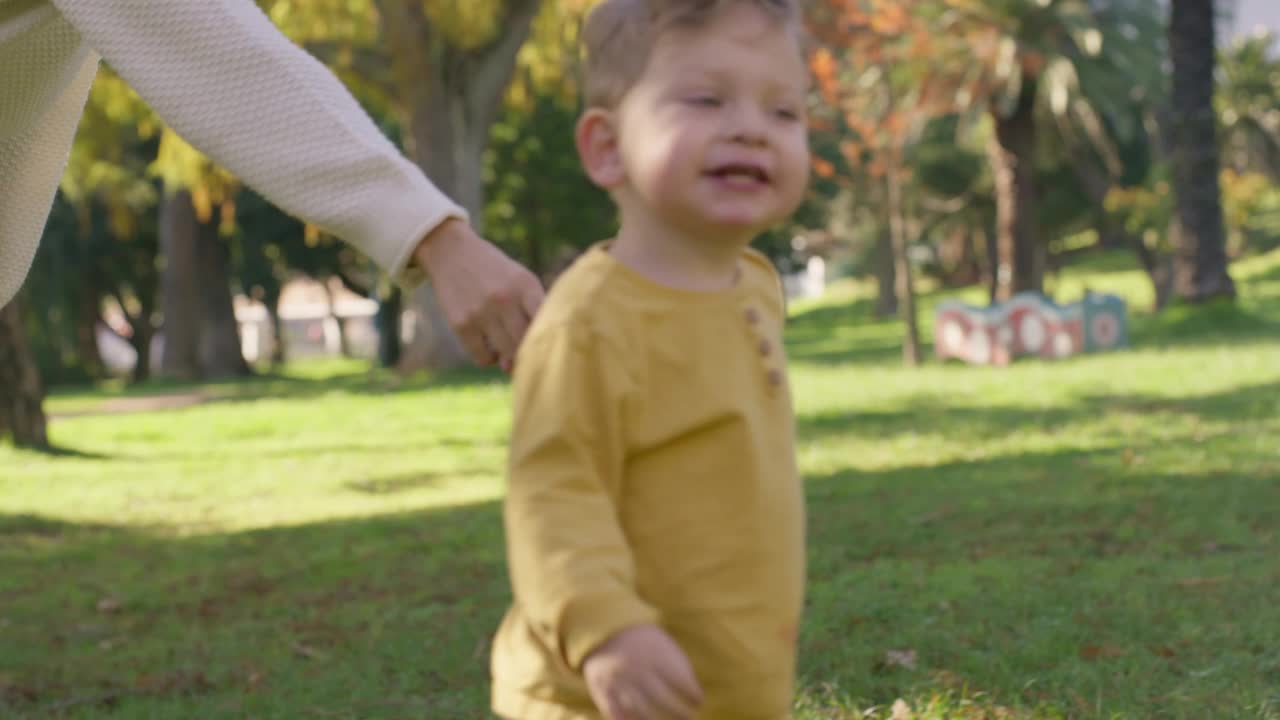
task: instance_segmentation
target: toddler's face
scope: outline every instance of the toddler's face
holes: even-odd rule
[[[739,3],[702,29],[666,31],[654,48],[647,71],[621,104],[618,113],[619,148],[632,200],[664,221],[701,235],[745,241],[792,213],[801,202],[808,179],[809,153],[805,106],[807,90],[807,72],[793,33],[756,8]]]

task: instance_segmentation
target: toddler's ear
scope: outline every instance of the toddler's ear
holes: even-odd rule
[[[593,108],[586,111],[580,118],[576,126],[575,139],[580,159],[586,173],[594,183],[607,190],[615,188],[625,180],[625,172],[620,151],[616,128],[616,118],[613,114],[599,108]]]

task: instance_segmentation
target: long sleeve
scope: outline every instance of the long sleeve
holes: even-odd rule
[[[634,563],[615,508],[621,486],[623,455],[621,431],[617,415],[623,384],[618,363],[607,357],[604,342],[593,343],[567,326],[528,338],[514,377],[513,421],[505,514],[509,563],[515,599],[546,647],[559,654],[570,668],[578,669],[589,653],[618,631],[637,624],[655,622],[658,614],[636,593]]]
[[[66,70],[66,82],[55,88],[31,89],[32,94],[42,91],[58,93],[44,103],[28,102],[41,107],[42,114],[28,123],[24,131],[10,137],[0,133],[0,306],[7,304],[19,291],[30,269],[61,176],[65,167],[75,131],[97,69],[97,61],[84,51],[76,52],[72,43],[68,52],[57,60]],[[36,100],[22,96],[21,100]]]
[[[289,41],[251,0],[51,0],[68,22],[183,138],[287,212],[319,226],[356,247],[404,284],[415,284],[420,276],[404,273],[418,240],[447,217],[468,218],[464,210],[440,191],[386,139],[343,85],[324,65]]]

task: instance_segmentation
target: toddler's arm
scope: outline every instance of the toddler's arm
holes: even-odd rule
[[[628,390],[621,363],[608,346],[591,338],[586,330],[565,325],[529,337],[521,350],[514,375],[514,411],[506,501],[504,511],[509,569],[516,599],[548,646],[555,649],[572,669],[580,671],[587,655],[620,631],[633,626],[656,623],[658,613],[635,593],[633,559],[617,513],[624,450],[618,408]]]

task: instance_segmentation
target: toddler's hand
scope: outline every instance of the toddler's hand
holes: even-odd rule
[[[592,699],[607,720],[693,720],[704,697],[687,657],[670,636],[655,625],[641,625],[622,631],[602,645],[589,656],[584,665],[584,674]]]

